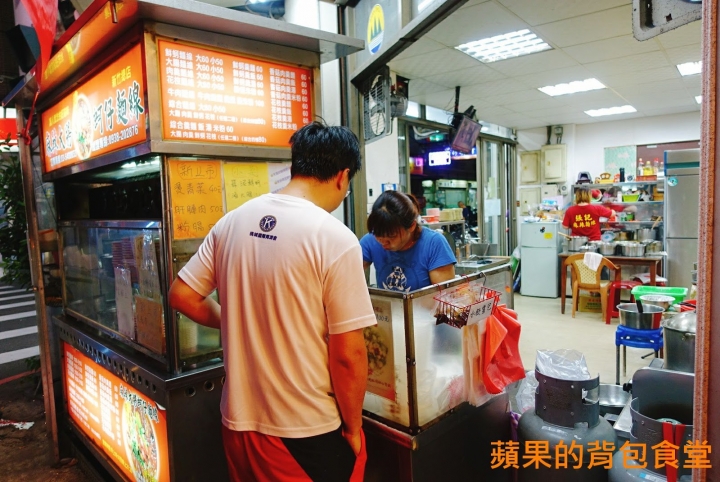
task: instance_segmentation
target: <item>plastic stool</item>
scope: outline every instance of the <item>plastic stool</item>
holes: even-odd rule
[[[611,318],[620,316],[616,306],[620,303],[620,289],[632,290],[636,286],[642,285],[641,282],[632,280],[623,280],[619,281],[612,281],[608,298],[609,305],[606,310],[606,324],[611,324]],[[631,301],[634,301],[634,296],[631,295]]]
[[[616,384],[620,386],[620,346],[623,345],[623,377],[626,377],[626,363],[627,359],[626,352],[626,346],[637,348],[648,348],[654,350],[656,359],[658,357],[658,353],[663,347],[663,328],[649,330],[633,329],[619,324],[617,328],[615,337],[616,351]]]

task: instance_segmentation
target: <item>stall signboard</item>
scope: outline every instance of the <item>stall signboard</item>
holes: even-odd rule
[[[392,318],[392,304],[388,301],[372,298],[372,303],[376,317],[377,325],[365,328],[363,332],[368,356],[368,372],[367,391],[392,401],[396,402],[395,369]]]
[[[104,453],[109,457],[129,480],[166,482],[170,480],[169,467],[166,413],[165,409],[101,366],[68,344],[63,342],[65,386],[65,394],[70,417],[81,431]]]
[[[73,165],[107,153],[138,144],[146,140],[146,107],[142,52],[139,43],[73,92],[42,113],[42,153],[44,157],[45,172],[50,172],[63,167]]]
[[[41,86],[44,91],[52,88],[61,80],[67,77],[103,48],[106,47],[104,38],[108,36],[110,30],[124,31],[134,20],[134,16],[138,11],[138,2],[107,2],[103,7],[52,56],[43,72]]]
[[[288,147],[290,137],[295,130],[310,122],[313,117],[313,78],[311,69],[275,63],[160,39],[158,43],[163,125],[163,138],[170,141],[193,142],[208,144],[234,144],[275,147]]]
[[[173,235],[175,239],[181,239],[204,238],[210,230],[224,214],[223,205],[221,162],[216,160],[191,161],[172,159],[168,161],[171,195],[171,205],[173,224]]]

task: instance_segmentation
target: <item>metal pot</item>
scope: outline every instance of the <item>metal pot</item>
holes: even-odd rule
[[[608,413],[619,415],[627,403],[630,398],[630,394],[623,390],[622,386],[618,385],[604,384],[600,384],[598,392],[598,402],[600,406],[600,415],[602,416]]]
[[[664,368],[671,370],[694,373],[695,351],[696,327],[697,321],[695,312],[684,312],[662,322],[664,341]]]
[[[640,243],[632,242],[628,243],[622,245],[622,252],[623,256],[632,257],[643,257],[645,253],[645,245]]]
[[[635,241],[651,241],[657,239],[657,233],[656,229],[650,228],[640,228],[635,230]]]
[[[613,242],[603,242],[598,245],[599,247],[599,253],[603,255],[604,256],[611,256],[615,254],[617,243]]]
[[[663,309],[658,306],[642,303],[643,313],[639,313],[636,303],[623,303],[618,305],[619,316],[621,325],[634,329],[649,330],[659,328],[661,324]]]
[[[642,242],[645,246],[645,254],[658,253],[662,251],[662,242],[657,240],[646,240]]]
[[[658,306],[666,310],[674,303],[675,298],[671,296],[663,295],[649,294],[640,296],[640,299],[643,305],[648,304]]]
[[[586,244],[588,245],[581,246],[579,250],[581,252],[597,252],[599,247],[595,244]]]
[[[584,236],[571,236],[568,238],[566,238],[566,245],[568,251],[576,252],[580,250],[580,248],[588,242],[588,237]]]

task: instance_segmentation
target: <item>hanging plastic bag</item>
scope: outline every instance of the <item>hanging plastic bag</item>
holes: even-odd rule
[[[517,319],[516,313],[503,305],[497,307],[491,316],[486,321],[484,341],[484,349],[482,371],[484,384],[488,392],[492,394],[501,393],[506,386],[525,377],[525,372],[519,350],[519,341],[521,326]]]
[[[482,369],[483,343],[485,328],[485,320],[479,323],[461,327],[462,335],[464,387],[464,399],[474,406],[480,406],[491,399],[492,395],[488,392],[483,381]]]

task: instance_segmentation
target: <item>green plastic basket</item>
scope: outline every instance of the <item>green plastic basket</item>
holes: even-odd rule
[[[675,299],[674,303],[678,303],[683,302],[688,292],[688,288],[680,287],[670,287],[648,286],[643,285],[634,287],[631,291],[631,293],[636,299],[644,295],[664,295],[673,297]]]

